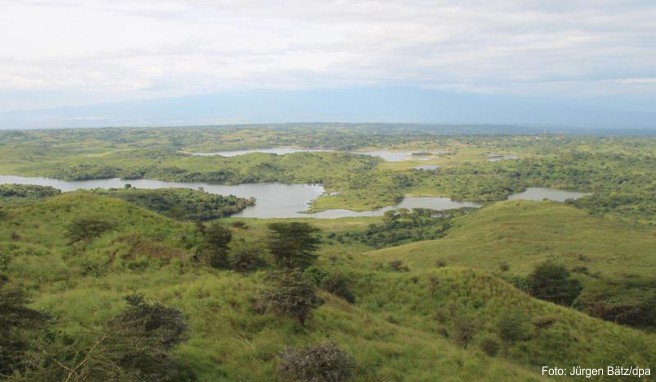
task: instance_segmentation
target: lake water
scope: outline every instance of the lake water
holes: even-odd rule
[[[274,183],[240,184],[232,186],[190,182],[169,182],[145,179],[123,180],[116,178],[112,179],[81,181],[66,181],[48,178],[0,175],[0,184],[10,183],[49,186],[65,191],[73,191],[79,189],[110,188],[122,188],[128,183],[137,188],[149,189],[166,188],[188,188],[197,189],[201,187],[207,192],[215,194],[230,195],[247,198],[256,197],[256,205],[248,208],[233,216],[240,217],[265,218],[296,218],[303,217],[326,218],[375,216],[382,216],[385,211],[396,208],[429,208],[437,210],[444,210],[465,207],[480,207],[477,203],[465,202],[456,202],[448,198],[426,197],[407,197],[397,206],[389,206],[378,210],[359,212],[338,209],[312,214],[302,213],[308,209],[310,202],[324,193],[323,185],[288,184]]]
[[[231,157],[243,155],[256,152],[261,153],[267,153],[271,154],[282,155],[299,152],[332,152],[333,150],[314,149],[292,148],[270,148],[266,149],[237,150],[229,151],[205,152],[190,153],[195,156],[216,156]]]
[[[421,166],[418,166],[413,169],[419,170],[430,171],[436,170],[440,167],[436,165],[425,165]]]
[[[321,149],[287,148],[269,148],[265,149],[235,150],[231,151],[201,152],[191,153],[191,155],[198,156],[216,156],[231,157],[253,153],[267,153],[279,155],[282,155],[299,152],[332,152],[335,150]],[[373,156],[379,157],[388,162],[396,162],[408,160],[429,160],[432,154],[426,153],[429,155],[413,155],[413,151],[374,150],[373,150],[366,151],[351,151],[350,153],[355,154]]]
[[[586,193],[553,189],[549,188],[528,188],[523,192],[508,196],[508,200],[529,200],[540,201],[545,199],[559,202],[563,202],[568,199],[577,199],[590,194],[591,193]]]

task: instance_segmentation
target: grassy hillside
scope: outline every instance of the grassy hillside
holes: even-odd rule
[[[572,267],[585,267],[591,273],[600,273],[604,276],[623,277],[632,275],[649,276],[656,274],[656,232],[654,228],[617,222],[593,216],[576,208],[557,202],[507,201],[484,207],[479,211],[459,218],[446,237],[438,240],[418,242],[402,246],[370,252],[368,256],[377,261],[401,260],[413,269],[433,268],[438,259],[449,265],[495,270],[503,263],[509,264],[511,273],[527,274],[537,264],[550,258]]]
[[[298,346],[331,340],[356,358],[356,381],[541,381],[540,366],[546,364],[569,368],[573,365],[594,366],[612,364],[651,366],[656,358],[656,336],[592,318],[576,311],[533,299],[489,272],[456,267],[434,268],[429,251],[417,254],[416,263],[409,254],[402,258],[411,268],[406,272],[380,265],[389,259],[398,259],[407,247],[434,246],[459,235],[476,247],[497,245],[485,243],[500,233],[485,234],[484,226],[513,227],[517,231],[530,220],[552,225],[549,239],[561,234],[554,217],[569,213],[569,224],[577,224],[591,241],[600,240],[613,225],[593,229],[596,219],[565,205],[507,202],[461,219],[448,238],[422,243],[361,255],[361,246],[324,245],[317,266],[346,276],[357,303],[351,304],[326,292],[320,292],[326,303],[315,311],[306,328],[287,318],[259,312],[253,305],[258,292],[265,286],[263,271],[248,275],[213,269],[192,260],[198,236],[193,225],[175,221],[123,201],[80,191],[2,210],[0,225],[1,272],[8,276],[7,286],[24,286],[34,299],[33,307],[51,314],[56,320],[56,327],[76,337],[95,330],[124,307],[124,295],[140,291],[150,298],[181,310],[189,317],[191,337],[175,351],[180,361],[194,371],[200,381],[271,381],[279,353],[287,346]],[[69,244],[66,234],[69,224],[82,216],[113,221],[116,229],[86,243]],[[523,330],[522,337],[505,349],[499,336],[498,321],[515,313],[520,316]],[[244,242],[261,242],[266,234],[264,220],[244,220],[247,227],[233,228],[234,245]],[[367,222],[361,219],[316,222],[327,231],[362,229]],[[465,345],[460,339],[463,322],[471,323],[473,335]],[[465,235],[466,226],[482,237]],[[488,351],[491,342],[500,347],[496,353]],[[519,269],[519,260],[511,266]]]

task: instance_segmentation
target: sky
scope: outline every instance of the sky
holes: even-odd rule
[[[656,1],[610,0],[484,0],[409,0],[399,1],[377,0],[239,0],[0,0],[0,128],[90,126],[113,124],[166,124],[340,121],[447,123],[506,123],[656,126]]]

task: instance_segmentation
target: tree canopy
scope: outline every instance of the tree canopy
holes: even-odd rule
[[[293,222],[289,223],[272,223],[267,226],[269,230],[269,249],[278,267],[292,269],[297,268],[304,269],[315,262],[317,255],[314,253],[319,247],[321,240],[318,235],[320,229],[307,223],[299,222]]]

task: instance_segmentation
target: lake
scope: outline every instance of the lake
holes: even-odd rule
[[[508,200],[529,200],[540,201],[545,199],[559,202],[563,202],[568,199],[577,199],[590,194],[591,193],[585,193],[572,191],[560,190],[548,188],[532,187],[534,188],[527,188],[524,192],[513,194],[508,197]]]
[[[267,153],[271,154],[282,155],[299,152],[333,152],[336,150],[322,149],[286,148],[268,148],[266,149],[234,150],[230,151],[204,152],[199,152],[191,153],[191,155],[198,156],[216,156],[231,157],[253,153]],[[429,160],[433,154],[431,153],[420,153],[423,155],[415,155],[418,153],[411,151],[379,150],[366,150],[362,151],[349,151],[349,153],[363,155],[379,157],[388,162],[396,162],[408,160]]]
[[[338,209],[325,211],[313,214],[302,213],[308,209],[310,202],[325,193],[322,185],[267,183],[259,183],[235,185],[220,185],[191,182],[169,182],[145,179],[123,180],[116,178],[112,179],[81,181],[66,181],[48,178],[0,175],[0,184],[10,183],[49,186],[59,189],[65,192],[80,189],[109,188],[123,188],[128,182],[132,187],[146,189],[169,188],[185,188],[198,189],[202,187],[208,193],[227,195],[233,195],[246,198],[251,197],[256,198],[256,205],[252,206],[233,216],[255,218],[298,218],[303,217],[326,218],[375,216],[382,216],[385,211],[396,208],[429,208],[439,210],[453,209],[463,207],[480,207],[477,203],[465,202],[456,202],[448,198],[426,197],[407,197],[397,206],[390,206],[376,210],[359,212]]]
[[[338,209],[328,210],[312,214],[304,213],[308,208],[311,201],[324,194],[324,186],[317,184],[254,183],[235,185],[220,185],[196,182],[170,182],[146,179],[124,180],[116,178],[112,179],[81,181],[66,181],[48,178],[0,175],[0,184],[10,183],[50,186],[66,192],[81,189],[108,188],[123,188],[128,182],[133,187],[147,189],[170,188],[186,188],[197,189],[202,188],[208,193],[224,195],[233,195],[245,198],[256,197],[256,205],[248,208],[233,216],[237,217],[260,218],[299,218],[303,217],[324,218],[328,219],[346,217],[364,217],[381,216],[388,210],[399,208],[427,208],[437,210],[446,210],[467,207],[477,208],[482,205],[471,202],[460,202],[442,197],[407,197],[399,204],[375,210],[358,212],[349,210]],[[558,190],[547,188],[527,188],[525,192],[510,195],[507,200],[535,200],[539,201],[545,199],[562,202],[568,199],[576,199],[589,194],[579,192]]]
[[[335,150],[312,149],[294,148],[283,148],[254,149],[248,150],[218,151],[216,152],[199,152],[191,153],[191,155],[196,156],[216,156],[231,157],[243,155],[251,153],[266,153],[271,154],[282,155],[299,152],[331,152]]]
[[[423,166],[418,166],[413,168],[417,170],[429,171],[433,171],[438,169],[440,167],[436,165],[421,165]]]

